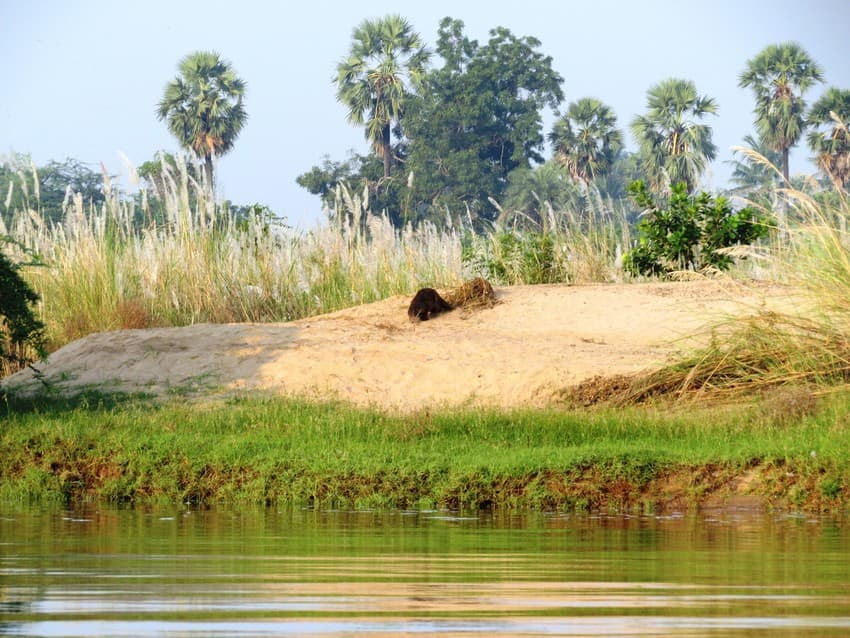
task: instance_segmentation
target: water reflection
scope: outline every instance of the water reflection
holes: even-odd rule
[[[312,511],[111,509],[94,508],[74,511],[23,509],[0,511],[0,634],[23,636],[74,636],[461,635],[680,635],[745,636],[773,634],[839,636],[850,634],[850,534],[844,521],[737,513],[704,517],[659,517],[547,515],[461,517],[441,512],[316,512]]]

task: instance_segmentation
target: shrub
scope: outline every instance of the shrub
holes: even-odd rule
[[[557,262],[555,252],[555,238],[550,234],[530,231],[520,232],[509,230],[496,229],[492,234],[477,236],[468,234],[463,244],[462,260],[467,269],[490,280],[511,285],[524,284],[554,283],[565,280],[566,276]]]
[[[31,361],[30,353],[34,353],[39,356],[44,356],[43,323],[35,317],[30,306],[38,301],[39,297],[19,275],[17,266],[4,254],[0,251],[0,377],[19,369]]]
[[[660,207],[641,180],[631,183],[628,190],[635,202],[647,212],[638,227],[640,233],[639,244],[624,256],[624,267],[633,274],[662,275],[679,270],[700,270],[707,267],[725,269],[732,265],[732,258],[721,249],[743,244],[749,244],[767,234],[767,226],[761,215],[755,208],[747,207],[734,212],[729,201],[722,196],[714,197],[705,191],[695,195],[688,194],[684,182],[673,185],[667,207]]]

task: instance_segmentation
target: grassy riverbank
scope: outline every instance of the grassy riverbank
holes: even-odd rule
[[[737,505],[838,512],[850,505],[850,398],[843,393],[819,398],[801,389],[787,389],[735,407],[639,407],[611,410],[436,413],[397,417],[336,404],[318,404],[279,399],[248,399],[218,405],[152,404],[143,400],[82,400],[26,406],[4,406],[0,421],[0,500],[19,502],[73,501],[233,503],[352,508],[511,508],[646,511]]]

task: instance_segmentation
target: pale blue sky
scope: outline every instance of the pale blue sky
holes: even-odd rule
[[[37,164],[71,157],[93,165],[103,160],[110,172],[123,173],[120,151],[138,166],[160,149],[175,151],[178,145],[153,113],[166,83],[176,75],[178,60],[199,49],[219,51],[249,85],[245,104],[250,118],[233,151],[219,161],[219,194],[241,204],[264,203],[296,225],[308,228],[321,216],[319,200],[296,185],[294,179],[325,156],[344,160],[349,150],[367,151],[361,130],[348,125],[331,80],[337,63],[348,51],[352,31],[362,20],[397,12],[406,17],[429,45],[434,46],[439,20],[446,15],[465,21],[468,35],[486,42],[490,28],[503,25],[519,36],[534,36],[542,42],[541,51],[553,58],[555,68],[564,78],[565,103],[592,95],[612,106],[624,131],[633,117],[645,110],[646,90],[669,76],[694,80],[699,92],[716,98],[720,116],[710,119],[720,154],[707,179],[707,187],[724,187],[729,172],[730,148],[752,131],[752,93],[736,86],[746,62],[770,43],[797,40],[825,70],[826,84],[808,94],[810,103],[829,85],[850,89],[850,0],[590,1],[431,1],[408,3],[373,0],[368,3],[312,1],[301,3],[205,0],[118,2],[114,0],[0,0],[0,56],[4,71],[0,86],[0,153],[29,152]],[[805,145],[792,155],[792,171],[812,171]],[[545,119],[547,133],[553,119],[550,112]]]

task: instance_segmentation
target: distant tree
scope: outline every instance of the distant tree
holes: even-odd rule
[[[820,67],[799,44],[791,42],[768,46],[747,63],[746,68],[739,77],[739,86],[752,88],[755,96],[755,123],[758,134],[770,147],[781,154],[782,172],[786,183],[790,183],[789,150],[799,141],[806,128],[804,93],[817,83],[824,81]]]
[[[537,225],[539,230],[547,228],[547,203],[554,211],[560,211],[578,202],[581,196],[577,186],[567,177],[562,166],[557,162],[551,160],[543,164],[532,168],[518,168],[510,173],[502,205],[504,212],[500,219],[506,221],[520,213],[528,220]]]
[[[248,119],[243,103],[246,87],[245,82],[238,77],[229,62],[222,60],[217,52],[199,51],[188,55],[179,62],[179,75],[166,85],[163,98],[159,103],[156,112],[159,119],[165,121],[170,131],[182,146],[204,161],[207,181],[213,186],[213,159],[229,152]]]
[[[364,155],[352,154],[346,161],[334,161],[325,156],[321,165],[314,165],[311,170],[298,176],[295,181],[302,187],[321,198],[322,204],[333,214],[337,213],[336,208],[341,203],[337,201],[338,187],[342,184],[351,192],[359,194],[367,190],[369,194],[369,208],[372,213],[386,214],[394,225],[399,226],[403,224],[402,213],[405,184],[394,179],[387,180],[383,179],[383,161],[380,156],[373,154]]]
[[[713,98],[698,95],[695,84],[688,80],[672,78],[661,82],[650,88],[647,95],[647,114],[636,117],[631,124],[632,133],[639,144],[643,167],[654,190],[658,191],[668,180],[671,184],[684,182],[688,192],[693,192],[707,164],[715,158],[717,150],[712,141],[712,127],[699,122],[707,115],[717,115],[718,106]]]
[[[429,58],[429,53],[410,24],[399,15],[389,15],[379,20],[366,20],[354,30],[350,53],[336,68],[337,99],[349,108],[348,119],[352,124],[365,126],[365,136],[383,160],[383,177],[389,177],[392,169],[392,128],[399,123],[403,113],[406,99],[412,87],[417,85]]]
[[[334,195],[336,187],[341,183],[345,183],[351,185],[356,182],[360,182],[354,187],[362,191],[362,179],[360,172],[362,165],[362,160],[360,156],[354,155],[345,161],[332,161],[328,156],[324,157],[321,165],[314,165],[311,170],[296,177],[296,183],[313,194],[318,195],[325,206],[332,207],[334,203]]]
[[[781,154],[774,150],[762,140],[752,135],[746,135],[743,140],[743,147],[733,151],[733,159],[725,162],[732,166],[732,171],[729,181],[733,185],[729,192],[746,197],[765,206],[772,206],[776,190],[781,184],[782,177],[779,168],[781,164]]]
[[[17,154],[0,163],[0,200],[2,204],[3,217],[7,222],[16,211],[35,210],[46,220],[56,222],[61,221],[64,215],[64,205],[69,194],[80,194],[85,205],[100,206],[105,200],[103,185],[103,172],[91,170],[85,163],[68,157],[64,162],[50,161],[42,167],[36,167],[28,155]]]
[[[607,198],[613,202],[622,201],[628,202],[628,186],[635,181],[645,177],[640,164],[640,153],[632,152],[621,149],[616,155],[609,171],[594,180],[594,184],[598,189],[601,196]]]
[[[563,98],[561,76],[552,68],[552,58],[537,51],[541,43],[533,37],[517,37],[503,27],[490,30],[490,40],[483,46],[465,35],[463,22],[444,17],[440,25],[436,51],[444,62],[442,67],[428,72],[424,77],[419,95],[411,101],[405,119],[405,132],[408,138],[406,162],[414,210],[420,218],[433,209],[466,212],[485,219],[495,219],[496,211],[488,199],[500,200],[508,184],[508,176],[514,170],[543,162],[542,152],[544,141],[541,110],[547,106],[555,109]]]
[[[845,188],[850,180],[850,129],[850,91],[831,87],[812,105],[808,120],[813,129],[808,135],[808,143],[813,152],[818,166],[832,181],[839,188]]]
[[[596,178],[605,175],[610,169],[623,143],[622,133],[616,126],[616,117],[612,109],[596,98],[586,97],[570,104],[566,114],[556,121],[549,136],[555,160],[564,166],[572,176],[587,185]]]

